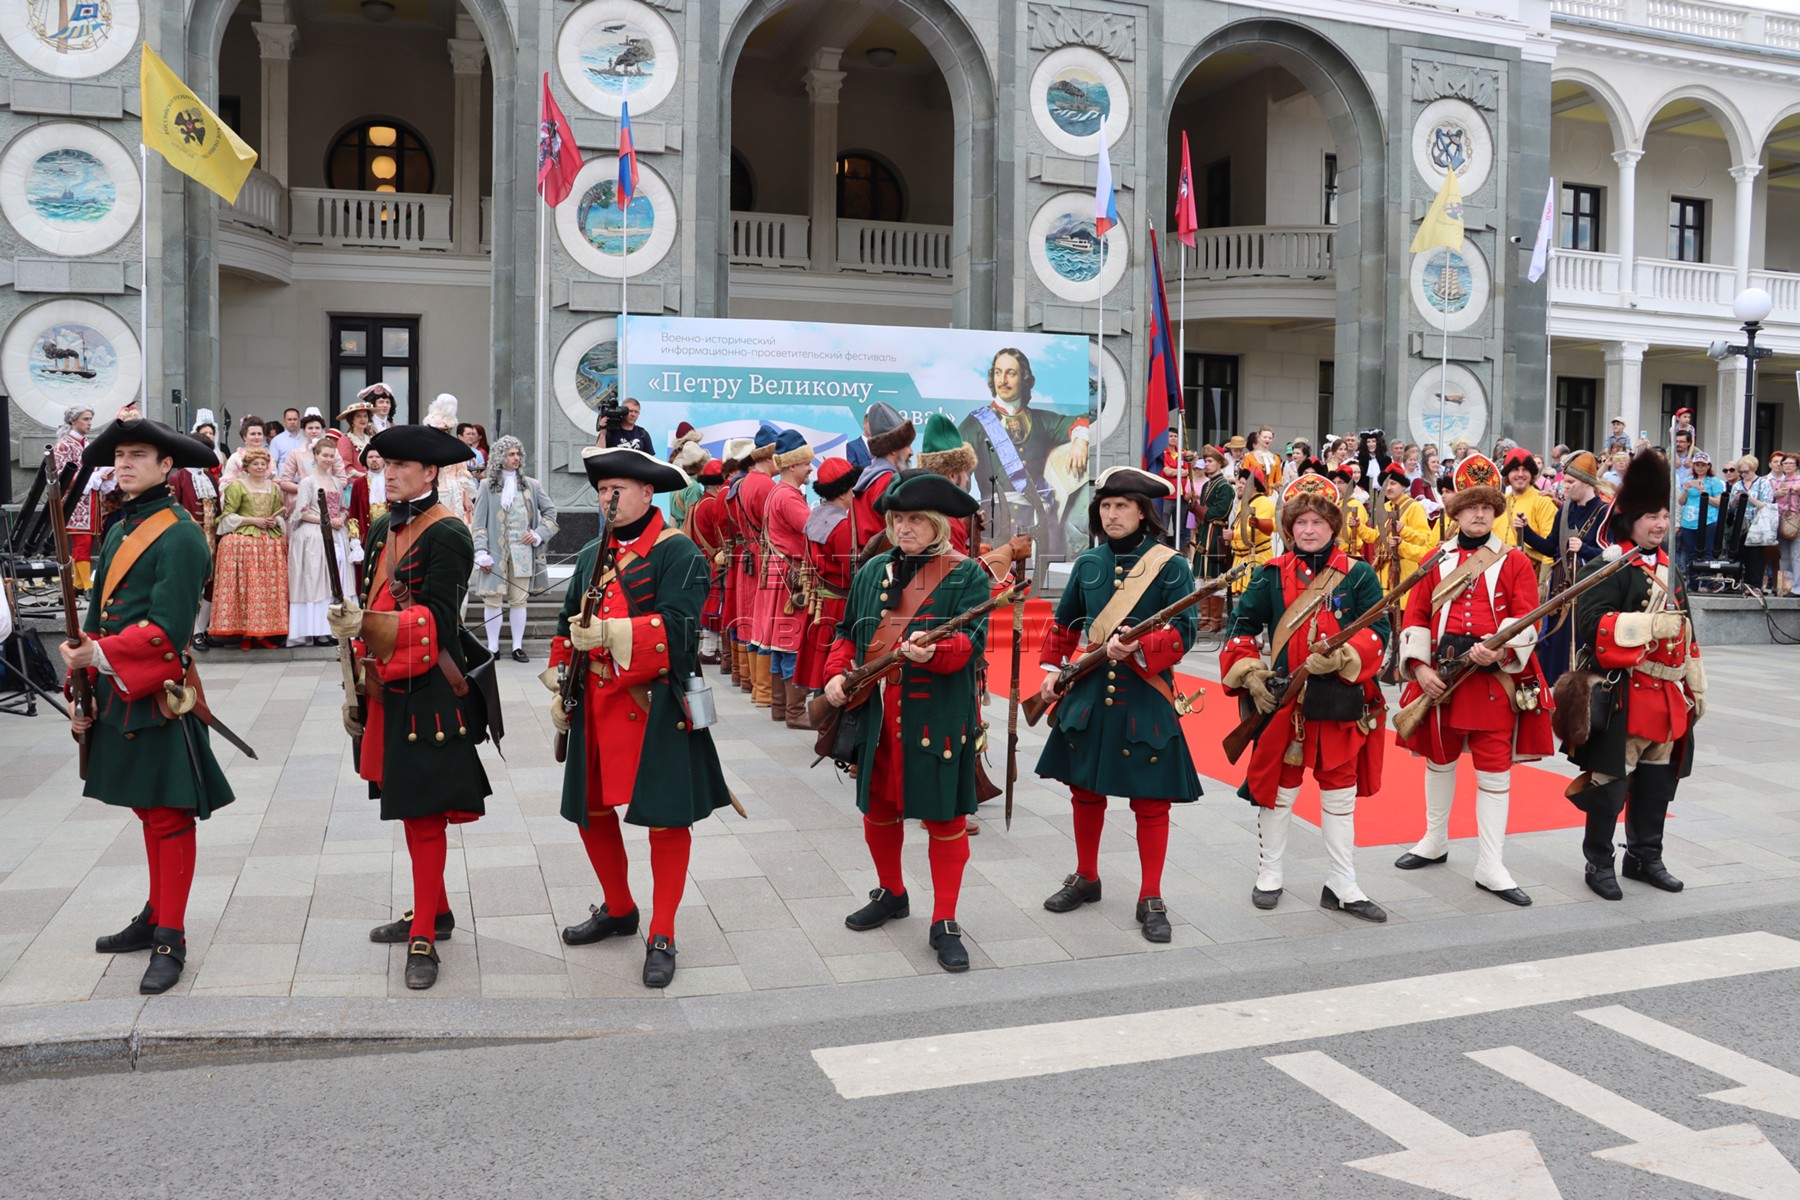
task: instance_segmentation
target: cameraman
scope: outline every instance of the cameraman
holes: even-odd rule
[[[622,407],[622,419],[616,424],[606,419],[607,415],[603,408],[599,425],[602,446],[606,448],[629,447],[655,456],[655,447],[648,431],[638,426],[637,421],[642,408],[640,402],[634,398],[627,398]]]

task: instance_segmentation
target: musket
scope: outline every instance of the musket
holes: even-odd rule
[[[1321,640],[1310,647],[1310,653],[1331,654],[1349,642],[1354,636],[1374,625],[1390,609],[1394,607],[1437,566],[1446,551],[1441,547],[1423,561],[1417,569],[1379,602],[1333,636]],[[1270,713],[1251,712],[1222,742],[1229,762],[1235,763],[1249,745],[1257,739],[1276,713],[1290,702],[1298,699],[1310,674],[1302,661],[1291,670],[1288,683]],[[1289,663],[1293,663],[1295,654],[1289,653]]]
[[[1526,615],[1509,624],[1478,644],[1491,651],[1499,651],[1521,633],[1534,626],[1547,615],[1565,606],[1581,594],[1635,561],[1644,552],[1642,547],[1634,546],[1619,558],[1593,574],[1553,596]],[[1423,694],[1396,715],[1394,729],[1401,738],[1410,738],[1433,709],[1441,706],[1462,683],[1476,674],[1479,668],[1472,662],[1472,649],[1437,669],[1446,686],[1436,698]]]
[[[1013,608],[1009,694],[1004,812],[1005,827],[1010,829],[1014,798],[1014,791],[1017,778],[1018,720],[1020,708],[1020,676],[1024,627],[1024,598],[1021,592],[1014,601]],[[1021,573],[1029,580],[1030,572],[1028,568]]]
[[[316,513],[323,542],[329,590],[334,605],[342,609],[348,609],[337,557],[335,540],[331,525],[326,493],[321,490],[316,497]],[[351,706],[351,719],[359,725],[363,722],[364,710],[360,701],[361,691],[357,684],[354,650],[346,639],[338,644],[338,659],[343,677],[343,686],[347,700]]]
[[[46,492],[55,550],[65,621],[66,645],[77,650],[83,642],[77,590],[74,582],[72,540],[67,526],[60,487],[54,484]],[[92,720],[96,705],[85,668],[67,673],[73,712]],[[86,732],[71,730],[78,747],[78,769],[80,777],[86,780],[89,746]],[[53,448],[46,446],[44,468],[54,478],[51,468]]]
[[[1172,620],[1207,597],[1229,586],[1254,564],[1246,561],[1198,587],[1195,591],[1163,608],[1135,625],[1114,632],[1123,641],[1133,641],[1168,626]],[[1080,656],[1059,668],[1055,690],[1056,699],[1047,701],[1040,692],[1026,699],[1022,704],[1029,725],[1035,726],[1054,703],[1061,699],[1076,681],[1101,666],[1107,659],[1105,641],[1091,646]]]
[[[601,543],[583,599],[577,622],[584,629],[589,627],[604,587],[604,578],[613,558],[613,528],[621,493],[615,491],[602,518]],[[579,706],[583,682],[587,672],[585,658],[579,658],[571,645],[570,659],[564,663],[558,682],[558,703],[571,721]],[[565,731],[554,735],[554,760],[560,764],[566,760],[569,734]]]
[[[809,715],[818,731],[817,742],[828,744],[830,731],[834,729],[841,713],[864,703],[883,679],[899,668],[904,660],[902,649],[909,639],[901,639],[889,650],[843,675],[843,687],[848,699],[842,707],[832,704],[822,692],[808,702]],[[1022,600],[1031,587],[1029,581],[1018,581],[957,616],[910,639],[915,645],[927,647],[954,635],[998,608]]]

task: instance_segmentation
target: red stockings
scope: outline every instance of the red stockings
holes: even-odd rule
[[[628,858],[616,809],[604,808],[598,811],[589,811],[589,825],[579,829],[580,836],[602,888],[608,914],[615,917],[624,917],[636,909],[628,879]]]
[[[447,818],[444,814],[402,819],[412,867],[414,898],[411,938],[434,942],[436,917],[448,909],[444,877],[447,855]]]
[[[184,930],[185,913],[196,865],[196,823],[192,811],[165,807],[133,809],[142,824],[150,879],[149,900],[153,925],[176,930]]]
[[[691,847],[691,829],[687,827],[654,828],[649,831],[650,854],[653,882],[653,911],[647,933],[649,937],[664,936],[673,940],[676,914],[684,892]]]

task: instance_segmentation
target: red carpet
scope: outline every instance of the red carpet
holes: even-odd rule
[[[1381,791],[1357,805],[1357,845],[1411,845],[1423,832],[1424,797],[1423,792],[1424,760],[1397,746],[1390,731]],[[1185,695],[1203,686],[1207,694],[1183,725],[1196,768],[1203,777],[1229,782],[1233,789],[1243,780],[1243,770],[1228,763],[1220,742],[1237,724],[1236,704],[1217,682],[1177,672],[1176,688]],[[1530,765],[1515,766],[1508,829],[1514,833],[1581,827],[1584,816],[1563,797],[1566,778]],[[1026,605],[1024,650],[1021,660],[1022,696],[1040,687],[1044,673],[1035,660],[1052,611],[1050,600],[1029,600]],[[989,633],[989,691],[1003,699],[1010,683],[1011,614],[1002,611],[991,618]],[[1475,837],[1475,772],[1466,760],[1459,769],[1457,794],[1450,823],[1451,838]],[[1319,818],[1318,788],[1308,779],[1294,812],[1316,825]],[[988,713],[1003,735],[1004,703]],[[1021,775],[1033,772],[1034,761],[1021,761]]]

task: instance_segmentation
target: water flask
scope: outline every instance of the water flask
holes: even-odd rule
[[[696,674],[685,679],[683,700],[687,711],[689,729],[695,731],[712,727],[717,721],[717,713],[714,695],[709,683],[703,676]]]

